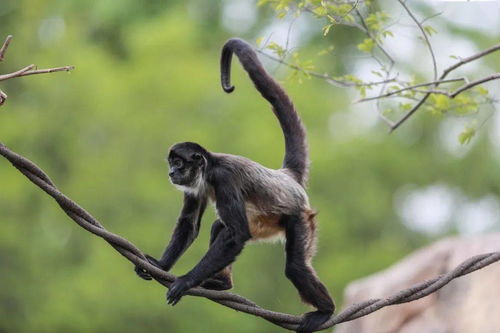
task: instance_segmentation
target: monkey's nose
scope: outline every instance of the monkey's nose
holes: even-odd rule
[[[175,174],[173,173],[175,172],[171,171],[168,173],[169,177],[171,177]]]

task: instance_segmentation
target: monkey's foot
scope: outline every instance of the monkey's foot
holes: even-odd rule
[[[313,311],[315,312],[310,312],[305,314],[302,322],[297,331],[297,333],[307,333],[314,332],[318,327],[329,319],[333,313],[333,311],[331,312]]]
[[[185,293],[188,290],[195,285],[188,275],[178,277],[170,286],[166,296],[167,303],[173,306],[176,305]]]
[[[214,276],[216,277],[206,279],[200,286],[203,288],[213,290],[217,290],[221,291],[224,290],[228,290],[232,288],[232,283],[231,279],[225,276]]]

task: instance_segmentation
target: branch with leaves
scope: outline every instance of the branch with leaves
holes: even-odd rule
[[[444,70],[440,77],[435,53],[430,39],[437,31],[427,22],[442,13],[436,13],[422,19],[418,18],[405,0],[396,0],[402,10],[401,15],[407,15],[413,27],[417,28],[421,39],[429,53],[432,66],[432,81],[401,80],[400,77],[415,77],[416,72],[405,76],[395,71],[397,63],[390,49],[385,46],[386,39],[394,36],[391,28],[399,23],[400,18],[395,19],[381,9],[372,1],[367,0],[363,1],[325,0],[321,1],[303,0],[262,0],[258,3],[270,5],[277,13],[279,18],[291,13],[295,15],[308,14],[326,22],[322,30],[325,36],[337,26],[342,25],[354,28],[362,32],[366,36],[357,45],[357,49],[374,60],[379,65],[370,72],[382,79],[376,82],[360,78],[350,74],[338,76],[313,71],[314,65],[311,60],[301,61],[297,51],[292,52],[273,42],[260,47],[261,53],[265,54],[264,49],[275,54],[269,58],[291,68],[293,78],[301,74],[307,78],[313,77],[323,79],[329,83],[343,88],[352,87],[359,91],[360,97],[357,102],[375,101],[375,109],[392,132],[405,122],[417,111],[421,109],[437,114],[450,114],[452,110],[457,115],[472,115],[477,114],[479,105],[491,105],[498,102],[482,84],[499,78],[499,73],[492,73],[484,77],[475,78],[459,77],[447,79],[448,74],[465,64],[479,59],[500,49],[500,44],[463,59],[453,56],[458,62]],[[405,113],[398,119],[392,119],[395,110]],[[333,45],[319,54],[324,55],[332,53]],[[376,94],[367,95],[376,88]],[[286,60],[291,55],[292,63]],[[388,107],[386,103],[397,105]],[[388,97],[392,98],[384,102]]]
[[[14,78],[32,75],[43,74],[63,71],[68,72],[74,69],[74,66],[69,66],[59,67],[44,69],[36,69],[36,65],[31,64],[17,71],[6,74],[0,75],[0,82],[3,81]],[[3,44],[0,48],[0,63],[4,60],[6,52],[14,36],[10,35],[6,37],[6,38]],[[8,97],[8,95],[0,89],[0,106],[3,105]]]

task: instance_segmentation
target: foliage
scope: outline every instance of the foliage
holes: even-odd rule
[[[377,2],[357,0],[348,1],[340,0],[260,0],[259,5],[267,4],[276,12],[278,18],[283,19],[289,14],[294,16],[309,15],[322,22],[321,32],[326,37],[336,27],[344,26],[361,31],[363,36],[357,40],[357,50],[372,57],[375,62],[371,73],[380,78],[380,82],[376,84],[368,79],[360,79],[351,74],[336,76],[337,82],[349,87],[353,86],[359,93],[361,102],[381,99],[391,96],[394,100],[377,101],[375,108],[392,131],[407,119],[400,116],[400,120],[387,118],[387,110],[397,110],[401,113],[412,113],[420,107],[434,115],[446,113],[457,113],[470,119],[470,123],[490,117],[484,114],[491,113],[492,105],[499,101],[486,88],[479,86],[483,93],[478,93],[477,89],[467,90],[456,97],[454,102],[445,96],[470,81],[466,76],[456,80],[454,84],[436,84],[438,74],[434,69],[434,79],[427,80],[428,84],[422,89],[421,84],[426,81],[421,78],[425,73],[400,68],[392,50],[385,43],[386,39],[395,37],[393,30],[397,28],[402,15],[395,10],[391,15],[383,8],[399,5],[407,10],[416,32],[420,31],[421,35],[415,35],[422,43],[420,48],[428,48],[433,62],[437,61],[429,38],[438,33],[437,29],[426,21],[438,15],[434,14],[419,20],[408,6],[415,5],[399,0],[388,5],[384,2]],[[272,42],[273,50],[280,50],[280,61],[285,61],[288,53],[285,47]],[[300,72],[307,73],[310,78],[311,70],[294,65],[290,65],[294,73]],[[419,76],[419,81],[401,79],[407,75],[414,77]],[[445,99],[450,101],[450,109],[443,109]],[[333,46],[337,38],[331,38],[325,41]],[[458,62],[462,58],[452,55]],[[480,113],[481,105],[486,112]],[[307,63],[312,64],[313,60],[309,59]],[[440,90],[431,90],[439,86]],[[426,98],[428,92],[432,98]],[[391,84],[385,85],[388,80]],[[419,100],[423,100],[422,106]],[[367,97],[369,91],[371,96]]]

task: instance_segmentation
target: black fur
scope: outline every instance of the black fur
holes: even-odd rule
[[[264,69],[251,45],[240,39],[234,38],[227,41],[223,47],[221,59],[221,79],[223,90],[230,94],[234,89],[230,82],[231,59],[234,52],[237,55],[244,69],[248,72],[249,76],[262,96],[272,104],[273,110],[279,121],[283,131],[285,139],[285,154],[283,167],[291,170],[299,183],[303,185],[307,183],[309,163],[309,157],[305,130],[292,102],[286,93],[280,86]]]
[[[316,307],[318,311],[308,313],[304,316],[304,320],[297,332],[312,332],[314,328],[318,327],[327,320],[328,320],[333,313],[335,306],[326,288],[316,276],[314,271],[311,266],[308,250],[310,239],[310,234],[307,230],[307,222],[300,215],[295,216],[283,216],[282,221],[286,231],[286,263],[285,274],[292,282],[298,290],[303,301]]]
[[[232,288],[231,265],[228,266],[211,277],[203,281],[200,286],[207,289],[216,290],[227,290]],[[210,246],[214,243],[221,231],[225,230],[225,225],[219,218],[212,224],[209,246]]]

